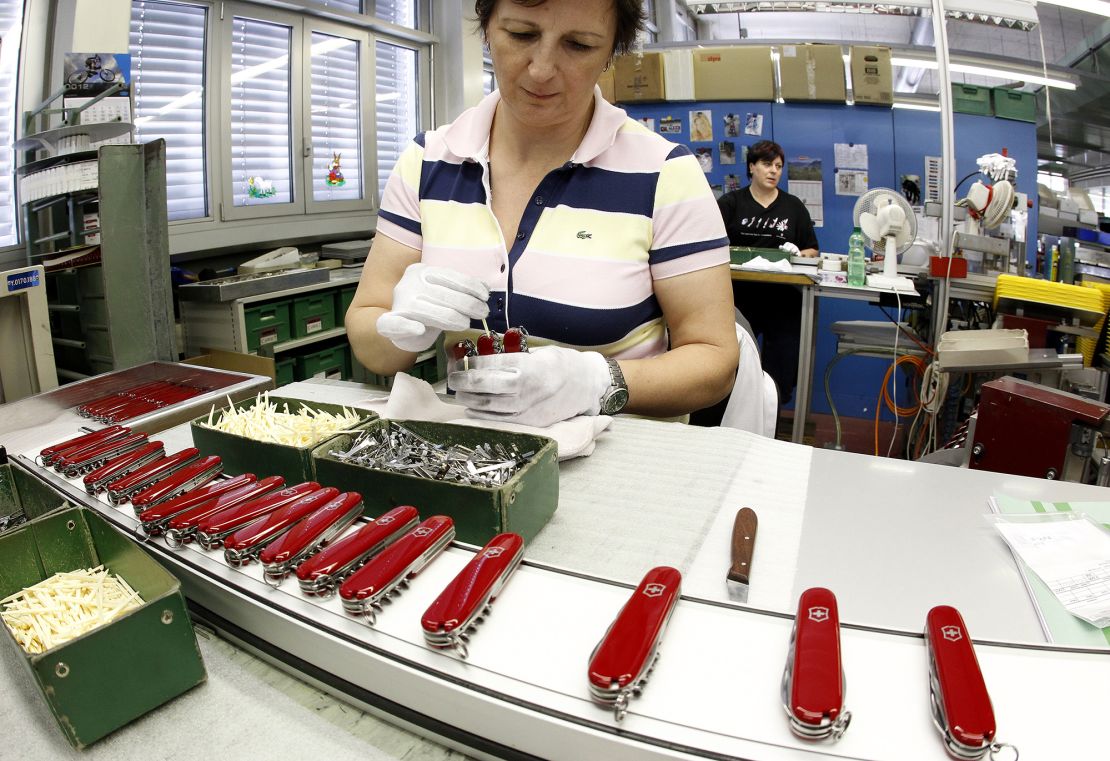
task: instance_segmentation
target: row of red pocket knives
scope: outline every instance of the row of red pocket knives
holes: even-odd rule
[[[73,477],[84,473],[84,485],[92,494],[105,490],[112,505],[131,501],[146,536],[163,535],[173,548],[194,540],[208,550],[223,548],[225,561],[234,568],[258,559],[267,582],[277,585],[294,572],[304,594],[328,596],[338,591],[344,610],[373,624],[382,605],[449,545],[455,536],[453,521],[444,515],[421,520],[414,506],[398,507],[342,537],[362,513],[362,496],[309,482],[287,487],[280,476],[258,479],[251,473],[215,481],[221,470],[219,457],[201,457],[194,447],[166,457],[159,442],[134,443],[130,430],[116,426],[43,449],[39,461]],[[840,738],[851,719],[843,705],[844,683],[840,652],[839,621],[835,595],[825,588],[812,588],[800,597],[782,687],[782,698],[793,732],[806,739]],[[931,706],[949,754],[958,759],[976,759],[997,751],[993,710],[965,624],[956,609],[940,605],[928,613],[924,635],[929,654]],[[588,666],[589,690],[595,701],[612,706],[618,722],[626,714],[630,698],[640,693],[655,663],[664,631],[680,597],[681,574],[672,567],[657,567],[647,573],[594,650]],[[428,608],[421,621],[426,643],[435,648],[453,648],[465,659],[469,635],[523,559],[523,540],[517,534],[500,534],[483,547]]]
[[[118,423],[179,402],[202,393],[204,389],[184,384],[165,381],[156,381],[137,386],[88,402],[77,407],[76,411],[79,415],[107,423]]]
[[[160,442],[152,442],[132,450],[129,432],[124,429],[114,432],[95,432],[41,450],[39,461],[73,477],[84,474],[85,489],[94,494],[105,492],[114,506],[130,501],[146,537],[163,535],[172,548],[194,541],[208,550],[223,548],[225,562],[236,568],[258,559],[267,582],[277,585],[295,571],[303,593],[328,597],[338,589],[345,610],[375,623],[377,610],[450,544],[456,534],[451,518],[434,515],[421,522],[415,507],[399,506],[338,540],[363,512],[362,496],[309,482],[287,487],[279,475],[260,479],[249,473],[216,481],[221,469],[220,457],[201,457],[194,447],[165,457]],[[426,611],[421,621],[429,646],[453,649],[466,658],[469,632],[478,623],[523,557],[523,538],[507,532],[491,539]],[[156,459],[138,465],[137,455],[149,445],[157,449]],[[114,441],[120,451],[112,453],[109,448]]]
[[[834,594],[826,588],[810,588],[800,596],[781,686],[781,698],[792,732],[804,739],[839,739],[848,726],[852,716],[844,707],[845,682],[841,659],[838,607]],[[995,742],[996,726],[991,702],[967,629],[959,612],[951,606],[936,606],[927,613],[924,636],[928,653],[930,698],[933,719],[950,756],[959,759],[978,759],[1009,746]],[[678,602],[681,576],[677,569],[663,566],[652,569],[644,577],[591,656],[589,668],[590,691],[595,700],[612,705],[618,722],[626,714],[630,698],[640,693],[655,663],[664,630]]]

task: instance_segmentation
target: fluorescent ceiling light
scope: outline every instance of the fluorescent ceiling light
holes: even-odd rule
[[[894,108],[898,108],[910,110],[915,110],[937,112],[941,111],[939,105],[930,104],[895,100],[892,104]]]
[[[1001,68],[994,66],[980,65],[951,61],[948,66],[951,71],[1007,81],[1018,80],[1029,83],[1038,84],[1069,90],[1077,90],[1077,85],[1073,81],[1057,77],[1046,77],[1042,75],[1018,70]],[[891,66],[897,66],[917,68],[937,69],[939,65],[936,60],[900,57],[896,56],[891,58]]]
[[[1103,0],[1038,0],[1038,4],[1052,5],[1086,12],[1103,16],[1110,17],[1110,3]]]
[[[921,16],[930,14],[932,7],[930,0],[894,0],[890,3],[879,0],[721,0],[717,2],[703,2],[696,0],[686,0],[687,9],[697,14],[706,14],[763,11],[796,12],[802,11]],[[945,14],[949,18],[1029,30],[1035,27],[1038,21],[1033,0],[944,0]],[[1079,2],[1092,2],[1097,0],[1075,0]]]

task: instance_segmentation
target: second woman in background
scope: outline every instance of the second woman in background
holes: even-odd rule
[[[718,202],[731,246],[780,249],[795,256],[816,257],[820,253],[813,223],[803,201],[778,187],[785,163],[784,150],[776,143],[765,139],[749,147],[747,157],[748,186],[722,195]],[[762,366],[779,387],[780,403],[786,403],[792,395],[796,384],[799,356],[801,292],[792,285],[733,281],[734,302],[749,322],[757,338],[762,338]]]

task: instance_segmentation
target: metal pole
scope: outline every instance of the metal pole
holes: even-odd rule
[[[952,239],[955,169],[954,131],[951,97],[951,81],[945,12],[943,0],[931,0],[935,50],[938,64],[938,99],[940,107],[941,133],[941,177],[940,190],[941,216],[940,243],[943,256],[952,256]],[[933,342],[937,342],[947,324],[949,291],[948,279],[938,280],[933,311]]]

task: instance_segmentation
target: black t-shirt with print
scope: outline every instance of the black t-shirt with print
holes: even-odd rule
[[[718,200],[730,245],[735,246],[759,248],[777,248],[784,242],[794,243],[801,251],[809,248],[818,249],[819,245],[811,218],[803,202],[795,196],[780,190],[774,202],[765,209],[753,197],[749,186],[722,195]]]

